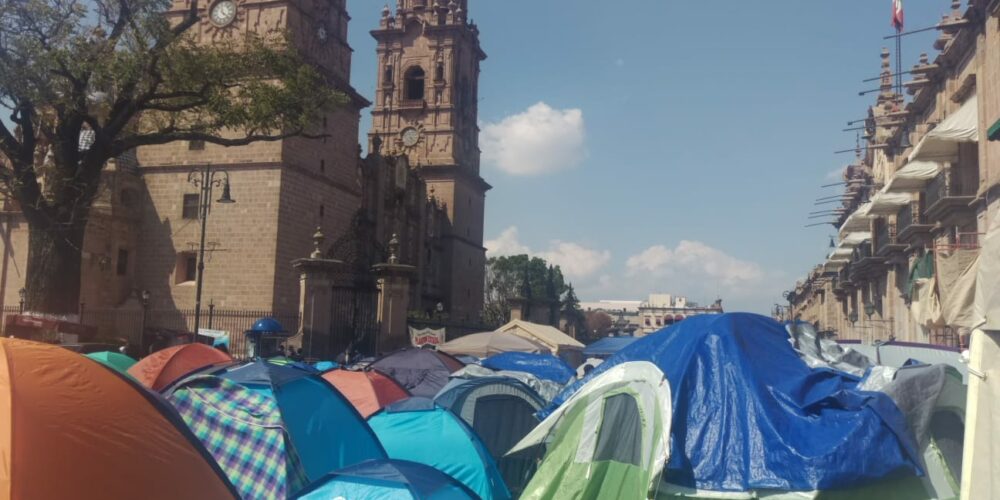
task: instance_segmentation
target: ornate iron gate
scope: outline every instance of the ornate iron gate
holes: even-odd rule
[[[344,262],[343,271],[334,277],[331,298],[331,329],[328,339],[327,354],[337,356],[345,351],[367,355],[377,354],[379,329],[378,314],[379,292],[373,266],[385,260],[384,250],[378,243],[374,233],[374,225],[361,209],[356,215],[348,232],[331,246],[327,257]]]

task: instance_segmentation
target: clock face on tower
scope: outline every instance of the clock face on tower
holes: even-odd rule
[[[230,24],[235,19],[236,11],[236,5],[234,0],[219,0],[212,5],[209,13],[210,21],[215,25],[219,27],[224,27]]]
[[[416,145],[419,140],[420,133],[414,128],[410,127],[403,130],[401,135],[402,141],[404,146],[408,147],[412,147]]]
[[[321,42],[326,42],[328,38],[328,33],[326,27],[321,25],[317,28],[316,33],[317,39]]]

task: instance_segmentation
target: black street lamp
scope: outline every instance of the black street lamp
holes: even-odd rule
[[[27,293],[25,288],[21,288],[18,292],[20,301],[19,304],[19,312],[23,314],[24,310],[26,296],[26,292]]]
[[[220,187],[224,190],[217,202],[223,204],[235,203],[231,196],[230,190],[229,173],[223,170],[213,170],[210,164],[206,164],[203,168],[190,171],[187,181],[200,189],[199,209],[200,235],[197,265],[194,330],[192,338],[192,343],[196,342],[200,326],[201,300],[203,286],[205,241],[207,220],[212,197],[213,187]],[[221,179],[216,178],[217,173],[223,174]]]
[[[140,294],[140,297],[142,308],[141,326],[137,343],[140,349],[143,343],[148,316],[151,295],[150,291],[143,289]]]

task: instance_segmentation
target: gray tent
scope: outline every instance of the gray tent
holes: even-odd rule
[[[442,389],[435,400],[437,404],[451,410],[470,426],[480,438],[495,460],[506,484],[514,495],[518,495],[534,471],[536,462],[544,450],[537,448],[509,456],[503,456],[507,451],[531,431],[538,423],[535,413],[545,405],[544,400],[532,389],[518,380],[507,377],[488,377],[472,379],[454,379]]]

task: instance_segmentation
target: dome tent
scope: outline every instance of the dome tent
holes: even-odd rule
[[[504,456],[507,451],[539,424],[534,414],[545,405],[545,401],[532,389],[518,380],[506,376],[469,379],[454,378],[435,398],[435,403],[448,409],[458,416],[476,432],[496,462],[504,481],[516,496],[533,473],[536,459],[541,457],[540,450],[536,449],[509,456]]]
[[[322,378],[331,384],[346,398],[350,401],[365,419],[385,406],[399,400],[410,397],[410,393],[392,378],[373,369],[355,371],[340,369],[335,369],[321,374]]]
[[[260,394],[273,398],[281,414],[282,421],[309,481],[314,481],[331,471],[369,459],[386,458],[385,452],[372,431],[347,399],[319,376],[295,368],[276,365],[260,360],[222,370],[216,376],[238,383]]]
[[[382,372],[392,377],[415,396],[433,398],[448,381],[450,375],[463,368],[464,364],[449,354],[431,349],[419,348],[405,348],[384,356],[372,362],[369,366]]]
[[[16,339],[0,338],[0,498],[23,499],[56,498],[236,499],[238,494],[216,463],[171,407],[158,396],[118,373],[61,347]]]
[[[416,462],[388,459],[390,460],[371,460],[330,473],[306,489],[298,498],[304,500],[326,500],[339,498],[362,499],[423,500],[477,500],[479,497],[460,482],[436,469]]]
[[[670,387],[660,369],[650,362],[626,362],[593,378],[511,449],[513,453],[547,442],[547,450],[537,471],[525,489],[522,499],[618,498],[645,498],[657,482],[669,454],[669,438],[672,412]]]
[[[484,500],[503,500],[512,498],[489,452],[472,429],[456,415],[426,398],[414,397],[391,404],[370,417],[368,422],[385,448],[390,458],[414,461],[436,468],[460,481]]]
[[[158,351],[144,358],[129,368],[128,373],[145,386],[157,391],[162,391],[173,383],[195,372],[209,367],[225,365],[233,362],[232,358],[223,352],[200,343],[191,343],[171,347]]]

